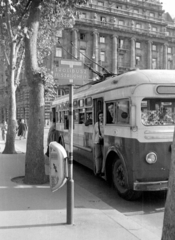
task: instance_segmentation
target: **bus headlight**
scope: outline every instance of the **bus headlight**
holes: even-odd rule
[[[147,154],[146,157],[146,162],[150,164],[154,164],[157,160],[157,155],[153,152],[151,152]]]

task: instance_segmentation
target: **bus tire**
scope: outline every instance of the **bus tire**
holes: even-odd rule
[[[116,159],[113,161],[112,170],[112,180],[114,188],[117,190],[118,195],[125,199],[126,200],[132,201],[137,199],[141,196],[141,192],[138,192],[131,189],[128,189],[127,184],[127,174],[126,169],[121,159]]]

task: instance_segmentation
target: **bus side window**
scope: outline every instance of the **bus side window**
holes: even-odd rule
[[[127,100],[121,100],[117,102],[117,123],[128,124],[129,124],[129,101]]]
[[[53,119],[57,120],[56,119],[56,107],[55,107],[53,108],[52,109],[52,117],[51,121],[53,122]]]
[[[98,120],[98,114],[99,112],[103,112],[103,98],[101,97],[102,98],[93,99],[93,114],[94,112],[93,116],[94,120],[93,118],[93,123],[96,123]]]
[[[111,124],[115,123],[115,103],[113,102],[110,102],[106,103],[106,122],[107,124]]]
[[[69,129],[69,122],[68,115],[65,115],[64,118],[64,129]]]
[[[56,122],[60,121],[59,120],[59,114],[60,113],[56,112]]]
[[[74,111],[74,122],[77,123],[79,122],[79,111],[80,110],[76,109]]]
[[[59,111],[59,123],[61,123],[61,111]]]
[[[93,125],[92,124],[92,112],[88,112],[86,113],[86,117],[85,126]]]
[[[85,120],[85,117],[84,114],[85,116],[84,109],[80,109],[79,112],[79,124],[83,124]]]
[[[64,111],[61,112],[61,117],[60,122],[63,123],[64,123]]]

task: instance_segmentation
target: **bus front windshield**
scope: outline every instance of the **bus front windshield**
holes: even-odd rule
[[[142,124],[148,126],[167,125],[174,125],[175,119],[175,99],[162,99],[156,98],[152,99],[150,98],[146,98],[142,100],[141,105],[141,120]]]

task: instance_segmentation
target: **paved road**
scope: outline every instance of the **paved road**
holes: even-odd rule
[[[134,221],[138,223],[142,223],[146,228],[155,233],[161,238],[162,227],[163,223],[163,218],[165,201],[166,193],[164,192],[147,192],[143,194],[142,198],[138,200],[133,202],[129,202],[120,198],[117,194],[115,190],[110,187],[107,182],[94,176],[92,171],[80,165],[81,164],[74,163],[74,180],[82,187],[83,187],[90,192],[115,209],[116,209],[127,216]]]
[[[107,182],[102,179],[95,177],[92,171],[81,165],[77,163],[74,163],[74,179],[78,185],[82,187],[99,198],[104,202],[116,209],[127,216],[134,221],[141,224],[161,238],[161,234],[162,230],[164,209],[166,194],[165,192],[147,192],[143,194],[142,198],[134,202],[129,202],[122,199],[117,195],[116,191],[109,186]],[[18,150],[26,152],[26,140],[20,140],[16,139],[16,146]],[[48,129],[45,129],[44,142],[45,148],[46,150],[46,141]]]

